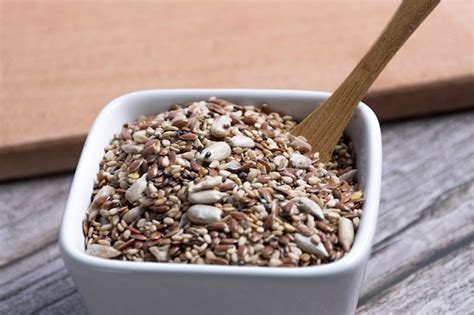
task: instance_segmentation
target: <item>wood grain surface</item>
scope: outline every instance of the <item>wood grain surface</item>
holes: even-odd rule
[[[473,289],[474,275],[472,271],[474,240],[474,148],[472,141],[474,134],[474,112],[468,112],[382,125],[384,163],[381,205],[374,247],[359,301],[358,314],[468,314],[474,307]],[[65,174],[0,184],[0,288],[0,314],[85,314],[87,310],[60,258],[56,241],[60,220],[73,174]]]
[[[115,0],[93,1],[62,1],[56,0],[36,1],[0,0],[0,179],[18,177],[73,169],[86,134],[96,114],[111,99],[131,91],[160,88],[199,87],[271,88],[334,91],[374,41],[398,6],[399,0],[381,1],[252,1],[248,2],[228,1],[129,1]],[[473,22],[473,2],[469,0],[443,1],[433,14],[409,40],[376,82],[366,99],[383,120],[457,109],[474,105]],[[22,164],[22,168],[9,167],[14,162]]]

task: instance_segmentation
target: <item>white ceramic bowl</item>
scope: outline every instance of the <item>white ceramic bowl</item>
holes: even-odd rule
[[[89,205],[94,179],[106,146],[114,133],[120,132],[123,123],[133,121],[143,114],[155,114],[167,110],[172,104],[198,100],[205,100],[212,96],[246,104],[256,104],[269,103],[274,110],[283,111],[299,119],[303,118],[330,94],[319,92],[279,90],[219,89],[180,89],[176,90],[154,90],[131,93],[115,99],[104,108],[95,121],[85,143],[75,175],[63,217],[59,240],[63,259],[73,279],[91,314],[273,314],[354,314],[371,248],[377,219],[381,181],[381,139],[379,123],[373,112],[364,104],[360,103],[347,131],[355,144],[359,182],[365,193],[364,211],[351,253],[340,260],[326,265],[297,268],[285,268],[197,265],[114,261],[86,255],[84,251],[84,239],[81,222]]]

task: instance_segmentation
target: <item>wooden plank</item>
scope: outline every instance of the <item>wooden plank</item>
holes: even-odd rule
[[[399,4],[398,0],[386,1],[351,1],[275,2],[255,1],[250,5],[236,1],[223,3],[202,1],[198,4],[189,2],[117,1],[111,6],[109,1],[2,1],[0,9],[1,48],[0,113],[0,179],[73,169],[88,129],[99,110],[113,98],[131,91],[155,88],[200,87],[237,87],[301,89],[333,91],[371,45]],[[382,120],[458,109],[474,106],[474,95],[471,90],[474,83],[473,51],[471,26],[473,17],[471,0],[444,1],[405,45],[377,81],[366,98]],[[22,168],[9,167],[14,163],[22,164]]]
[[[68,314],[82,314],[86,313],[85,306],[80,297],[61,259],[57,258],[48,264],[36,268],[24,277],[20,277],[15,281],[7,284],[0,287],[0,314],[29,314],[38,313],[51,314],[55,309],[55,313]]]
[[[453,250],[467,247],[469,243],[474,242],[474,215],[472,211],[474,204],[474,181],[446,192],[441,198],[427,208],[422,210],[418,219],[411,222],[408,228],[404,228],[394,234],[388,239],[378,242],[375,247],[368,268],[362,295],[359,301],[359,305],[363,306],[379,296],[419,269],[446,255],[450,256]]]
[[[373,255],[369,263],[359,305],[359,312],[364,313],[437,313],[445,310],[450,313],[462,313],[471,302],[466,298],[465,280],[472,282],[472,277],[461,273],[467,257],[462,252],[472,247],[474,214],[474,149],[472,145],[474,112],[383,125],[384,161],[383,195]],[[76,290],[58,254],[57,245],[46,242],[40,237],[27,237],[51,232],[57,235],[62,207],[58,207],[66,198],[72,175],[59,175],[31,180],[0,184],[0,208],[1,222],[15,217],[16,213],[26,221],[36,221],[35,231],[29,231],[33,226],[14,218],[15,224],[1,224],[0,237],[10,239],[9,244],[27,248],[32,254],[25,252],[26,256],[7,250],[2,257],[3,265],[0,269],[0,313],[60,313],[85,314],[85,306]],[[39,204],[40,213],[52,208],[47,216],[53,218],[50,223],[44,220],[31,220],[38,210],[30,205]],[[440,303],[428,303],[428,299],[433,297],[434,292],[440,292],[438,298]],[[25,236],[16,239],[14,244],[11,235]],[[424,302],[425,306],[416,304],[417,299]],[[52,192],[61,186],[57,196]],[[441,302],[447,305],[443,310]],[[452,260],[454,265],[445,263]],[[468,301],[460,303],[463,298]]]
[[[412,274],[405,279],[362,307],[358,309],[358,314],[468,314],[472,314],[474,303],[473,284],[474,286],[474,275],[472,268],[474,245],[474,239],[471,238],[468,244],[464,244],[454,252],[451,252],[442,258]]]
[[[383,127],[384,165],[381,205],[374,248],[367,272],[361,300],[365,301],[384,288],[385,283],[391,279],[397,279],[411,270],[412,265],[425,256],[435,255],[437,251],[466,237],[472,232],[465,222],[473,219],[472,211],[474,200],[474,149],[472,145],[474,118],[474,113],[469,113],[394,124]]]
[[[0,224],[0,239],[2,239],[2,251],[0,251],[0,268],[11,263],[56,241],[61,217],[65,204],[71,181],[71,176],[67,175],[60,175],[53,177],[45,177],[33,180],[1,184],[0,195],[0,213],[1,217]]]

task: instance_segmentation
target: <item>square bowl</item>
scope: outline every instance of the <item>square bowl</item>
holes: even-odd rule
[[[350,252],[340,260],[325,265],[295,268],[275,268],[269,267],[197,265],[109,260],[85,254],[82,221],[89,205],[95,177],[106,146],[114,134],[119,132],[124,123],[134,121],[141,115],[157,114],[167,110],[173,104],[207,99],[212,96],[228,99],[235,102],[255,105],[267,103],[275,110],[285,112],[301,120],[328,97],[329,93],[306,91],[235,89],[177,89],[173,90],[151,90],[132,93],[119,97],[108,104],[97,117],[87,138],[76,171],[61,224],[59,243],[64,261],[91,314],[269,314],[354,314],[371,249],[377,221],[381,180],[381,167],[382,161],[380,128],[377,118],[367,105],[360,103],[346,131],[353,141],[356,154],[359,184],[365,195],[363,213],[353,246]]]

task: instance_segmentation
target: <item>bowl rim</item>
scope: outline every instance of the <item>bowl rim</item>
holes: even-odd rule
[[[89,154],[91,144],[98,136],[96,131],[102,119],[115,110],[117,106],[126,107],[122,102],[127,101],[130,105],[135,97],[146,97],[170,94],[184,97],[191,97],[195,95],[197,99],[205,95],[215,95],[220,98],[226,95],[234,95],[238,97],[251,99],[271,94],[273,98],[308,99],[308,98],[323,99],[327,98],[331,93],[316,91],[268,89],[155,89],[127,93],[112,100],[100,111],[93,124],[88,135],[79,160],[70,190],[61,223],[59,238],[59,245],[61,254],[67,265],[74,267],[81,266],[87,269],[112,272],[127,273],[137,272],[144,273],[158,273],[196,275],[205,274],[246,277],[308,277],[327,276],[349,272],[360,266],[370,254],[375,231],[379,204],[382,168],[382,156],[381,133],[378,119],[372,110],[361,101],[358,105],[357,112],[364,124],[368,128],[367,139],[369,151],[368,157],[367,178],[365,192],[368,196],[363,206],[364,214],[361,220],[361,227],[357,233],[355,241],[349,253],[338,261],[323,265],[291,268],[287,267],[230,266],[145,262],[122,261],[105,259],[88,255],[83,251],[68,245],[68,235],[73,232],[72,224],[77,224],[70,215],[74,209],[71,203],[71,196],[80,190],[80,180],[84,162]]]

